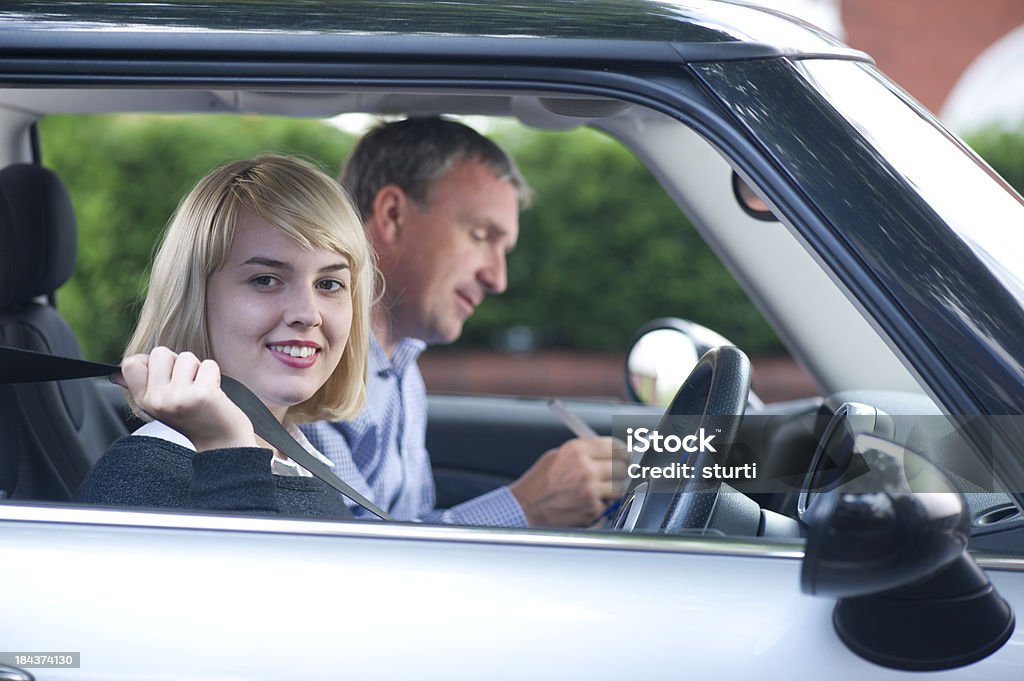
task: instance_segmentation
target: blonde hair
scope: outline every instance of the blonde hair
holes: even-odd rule
[[[250,160],[236,161],[219,166],[203,177],[177,207],[154,258],[149,284],[138,322],[125,354],[147,353],[161,344],[177,352],[191,351],[201,359],[213,358],[206,317],[207,283],[211,274],[223,266],[232,244],[239,212],[246,209],[286,234],[304,249],[330,249],[348,258],[351,269],[352,322],[348,341],[339,364],[323,386],[309,399],[288,409],[288,418],[296,423],[353,418],[365,403],[371,302],[377,282],[376,268],[359,217],[346,193],[337,182],[307,161],[276,154],[264,154]],[[129,397],[129,401],[135,414],[147,418]]]

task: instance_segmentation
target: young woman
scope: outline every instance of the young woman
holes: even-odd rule
[[[267,155],[223,165],[205,176],[179,205],[155,257],[146,302],[115,381],[128,389],[131,408],[149,423],[111,447],[79,489],[77,499],[89,503],[351,517],[338,494],[255,436],[251,422],[220,388],[221,371],[247,385],[310,453],[329,464],[305,439],[295,424],[316,420],[352,418],[361,409],[365,395],[370,303],[376,273],[359,218],[338,183],[306,162],[278,155]]]

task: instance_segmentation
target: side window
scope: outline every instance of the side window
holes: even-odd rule
[[[427,435],[439,508],[449,508],[518,478],[545,452],[588,430],[566,427],[548,410],[545,397],[587,401],[571,405],[600,435],[612,434],[614,416],[624,410],[626,353],[638,329],[656,319],[675,318],[711,346],[735,344],[754,358],[753,386],[763,400],[773,402],[815,395],[818,389],[794,361],[690,219],[722,221],[700,207],[685,216],[678,205],[688,205],[647,170],[659,160],[629,151],[613,121],[602,131],[583,127],[567,132],[540,132],[504,119],[466,119],[513,155],[532,190],[532,205],[521,213],[518,238],[480,262],[504,269],[508,281],[487,280],[491,296],[468,294],[474,304],[457,339],[435,343],[419,361],[431,399]],[[220,163],[270,150],[308,158],[333,176],[366,128],[347,116],[331,121],[245,116],[96,115],[47,117],[39,125],[43,161],[68,185],[79,222],[79,252],[74,277],[56,293],[58,308],[74,330],[88,359],[117,363],[139,315],[155,249],[179,201],[201,176]],[[728,180],[713,201],[743,230],[782,229],[744,214]],[[668,355],[677,385],[698,358]],[[646,413],[660,413],[676,388],[660,386]],[[460,287],[490,274],[459,270],[455,293],[466,295]],[[258,272],[261,291],[284,285],[279,274]],[[303,348],[273,346],[296,362],[304,361]],[[102,391],[113,403],[122,400],[121,391],[108,386]],[[490,238],[477,238],[474,226],[474,248],[490,248]],[[85,152],[74,140],[94,140]],[[698,178],[702,173],[696,164],[686,172]],[[488,457],[480,457],[481,442],[487,442]],[[649,396],[633,385],[635,397]]]
[[[817,394],[816,386],[789,357],[775,334],[673,201],[631,152],[608,135],[587,129],[555,133],[526,128],[504,119],[470,119],[513,154],[534,191],[533,205],[521,214],[521,235],[508,260],[508,290],[478,306],[456,343],[432,347],[420,360],[429,392],[627,399],[623,378],[626,351],[635,331],[653,318],[678,317],[711,328],[754,357],[754,389],[768,402]],[[77,213],[81,238],[75,275],[57,296],[60,309],[78,336],[87,357],[117,362],[138,313],[138,303],[155,243],[179,199],[194,180],[220,161],[270,149],[313,158],[334,175],[365,124],[352,126],[350,117],[341,117],[343,129],[328,122],[276,118],[126,115],[49,117],[39,124],[44,162],[68,183]],[[94,140],[87,152],[71,140],[85,138]]]

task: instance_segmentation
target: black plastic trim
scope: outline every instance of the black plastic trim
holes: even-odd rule
[[[839,600],[833,611],[833,626],[842,641],[857,655],[876,664],[893,669],[922,672],[956,669],[984,659],[1000,649],[1011,637],[1015,629],[1015,616],[1009,604],[994,588],[986,575],[965,551],[954,563],[926,579],[907,587],[883,593]]]
[[[912,317],[901,306],[890,299],[889,293],[859,259],[850,254],[847,248],[831,230],[814,230],[805,227],[826,222],[802,191],[797,202],[787,201],[787,197],[776,197],[774,183],[761,181],[757,175],[751,173],[752,180],[758,184],[786,216],[800,218],[794,222],[801,236],[826,265],[851,292],[860,292],[853,299],[888,334],[893,343],[923,377],[939,402],[952,413],[967,415],[980,413],[977,399],[961,383],[959,378],[912,321]],[[706,83],[698,65],[693,67],[699,82],[713,92],[712,85]],[[791,177],[783,184],[791,190],[794,185]],[[745,123],[734,118],[737,124],[745,127]]]
[[[0,59],[0,83],[42,85],[90,85],[94,86],[165,85],[169,82],[184,86],[222,86],[227,83],[240,87],[276,85],[282,87],[360,87],[377,86],[391,89],[405,87],[455,87],[474,81],[476,87],[507,88],[525,80],[546,84],[545,90],[569,91],[578,69],[586,66],[570,64],[560,68],[525,65],[512,70],[508,65],[492,64],[468,65],[430,62],[406,63],[374,63],[248,60],[243,62],[197,60],[77,60],[71,64],[60,59],[28,60]],[[532,83],[520,87],[536,89]],[[618,74],[609,72],[613,78]]]
[[[49,56],[88,58],[90,53],[106,56],[118,54],[127,59],[156,55],[163,57],[199,58],[216,56],[229,59],[267,57],[285,59],[317,57],[334,61],[358,59],[421,59],[462,61],[467,59],[504,62],[541,61],[674,63],[681,61],[729,61],[783,56],[785,50],[771,44],[747,41],[674,43],[663,41],[486,36],[482,37],[367,35],[339,34],[335,35],[222,32],[195,32],[169,29],[158,33],[58,33],[28,30],[0,34],[0,57]],[[826,54],[849,59],[856,51],[837,49]]]
[[[29,139],[32,162],[41,165],[43,162],[42,152],[39,135],[38,124],[34,121],[29,128]]]
[[[167,29],[158,33],[96,33],[87,31],[59,33],[28,30],[0,33],[0,58],[24,59],[33,57],[83,60],[93,56],[108,60],[113,53],[122,61],[158,56],[161,60],[217,58],[222,59],[328,60],[399,60],[428,58],[432,61],[543,62],[651,63],[656,64],[718,62],[770,58],[784,56],[795,59],[837,59],[873,62],[870,56],[861,51],[843,47],[807,52],[755,41],[679,42],[616,39],[483,36],[479,37],[324,34],[291,34],[191,31]]]

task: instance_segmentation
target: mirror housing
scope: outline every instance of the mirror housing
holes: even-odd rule
[[[1014,631],[1014,614],[967,552],[971,516],[966,501],[939,469],[917,454],[898,444],[865,433],[854,438],[854,455],[862,458],[870,471],[832,492],[816,495],[805,518],[808,524],[807,543],[800,585],[804,593],[838,597],[832,622],[844,643],[859,656],[886,667],[909,670],[937,670],[954,668],[980,660],[1000,648]]]
[[[724,346],[735,346],[732,342],[711,329],[687,320],[671,317],[655,319],[645,324],[635,333],[627,354],[625,370],[625,384],[627,395],[636,402],[652,406],[667,407],[700,358],[712,348]],[[755,409],[763,408],[763,402],[751,391],[748,396],[748,405]]]

